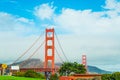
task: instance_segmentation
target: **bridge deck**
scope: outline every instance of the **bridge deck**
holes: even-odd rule
[[[55,71],[55,72],[59,70],[58,68],[20,68],[20,71],[23,72],[24,72],[28,70],[32,70],[38,72],[50,72]]]

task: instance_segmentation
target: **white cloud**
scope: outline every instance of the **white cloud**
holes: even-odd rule
[[[0,42],[1,46],[0,44],[0,54],[1,60],[0,58],[0,63],[7,63],[5,62],[9,63],[15,61],[19,56],[23,54],[23,52],[25,52],[31,45],[38,37],[38,36],[33,35],[25,37],[19,36],[17,36],[13,34],[10,32],[0,32],[0,38],[1,36]],[[33,52],[34,52],[37,47],[38,46],[39,46],[39,45],[41,41],[40,40],[38,44],[37,42],[38,45],[35,45],[32,49],[33,50],[31,50],[26,54],[28,55],[26,55],[19,60],[27,59]],[[40,58],[38,56],[37,54],[37,58]]]
[[[34,26],[34,22],[31,20],[25,18],[12,15],[4,12],[0,12],[0,58],[1,56],[0,60],[0,64],[2,62],[6,63],[4,62],[8,62],[9,59],[10,61],[10,62],[14,60],[20,56],[25,50],[26,49],[31,45],[38,36],[36,36],[33,34],[38,32],[38,31]],[[38,35],[40,33],[39,31]]]
[[[113,18],[118,16],[119,14],[120,16],[120,1],[116,0],[106,0],[106,5],[102,7],[108,10],[106,13],[110,18]]]
[[[14,25],[15,21],[14,17],[12,17],[12,15],[5,13],[1,12],[0,15],[0,30],[6,30],[4,29],[8,30],[8,28],[10,29],[14,29],[12,28],[14,27],[9,25]]]
[[[120,1],[116,0],[106,0],[106,5],[103,7],[106,9],[114,10],[120,12]]]
[[[39,17],[39,18],[43,20],[46,19],[51,19],[54,14],[54,10],[56,9],[52,6],[52,3],[51,6],[48,4],[42,4],[42,5],[35,7],[35,15]]]
[[[32,20],[27,19],[23,17],[21,17],[17,19],[17,21],[25,23],[34,24]]]
[[[35,29],[35,25],[33,21],[34,20],[30,20],[26,18],[22,17],[15,16],[4,12],[0,12],[0,19],[1,17],[0,22],[0,31],[3,32],[10,32],[16,34],[14,35],[23,34],[29,34],[33,32],[37,31],[37,29]]]
[[[60,27],[64,29],[69,30],[72,32],[79,34],[84,34],[82,33],[86,34],[84,33],[89,34],[87,33],[91,34],[108,33],[108,34],[112,32],[112,33],[117,31],[120,30],[119,26],[120,16],[118,15],[115,16],[116,15],[112,15],[113,17],[110,18],[108,17],[103,16],[107,14],[105,13],[109,13],[110,15],[109,11],[103,12],[93,12],[90,10],[85,10],[81,11],[81,10],[68,9],[64,9],[63,11],[62,9],[62,14],[61,14],[56,17],[55,18],[55,24]]]
[[[100,14],[98,13],[97,15],[97,12],[95,16],[94,13],[91,12],[91,10],[85,10],[83,11],[71,9],[64,9],[63,11],[62,9],[62,14],[56,17],[55,20],[56,24],[62,28],[64,28],[70,30],[75,33],[80,33],[81,32],[88,31],[95,27],[95,24],[97,24],[96,19],[98,19]],[[92,25],[89,25],[90,24]]]

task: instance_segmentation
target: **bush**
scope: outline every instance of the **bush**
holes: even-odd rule
[[[13,74],[15,75],[13,76],[24,77],[25,72],[17,72]]]
[[[24,76],[26,77],[37,78],[41,77],[40,76],[40,75],[34,71],[30,70],[28,70],[27,73],[26,71]]]
[[[52,75],[50,76],[50,80],[59,80],[59,78],[57,74]]]
[[[38,73],[40,77],[40,78],[45,79],[45,78],[44,74]]]
[[[13,76],[24,77],[39,78],[44,79],[45,79],[45,78],[44,74],[38,73],[32,70],[28,70],[27,72],[14,72]]]

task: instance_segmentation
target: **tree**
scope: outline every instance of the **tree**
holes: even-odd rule
[[[120,72],[116,72],[112,74],[111,77],[112,80],[120,80]]]
[[[111,74],[103,74],[102,76],[102,80],[120,80],[120,72],[115,72]]]
[[[78,74],[82,74],[86,73],[86,69],[85,69],[84,65],[76,63],[77,62],[71,63],[73,62],[67,62],[63,63],[59,71],[59,72],[61,76],[64,75],[70,75],[71,73]]]
[[[102,80],[112,80],[111,77],[112,74],[103,74],[102,76]]]

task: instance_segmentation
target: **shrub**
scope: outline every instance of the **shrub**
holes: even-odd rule
[[[13,76],[24,77],[25,72],[17,72],[13,74],[15,75]]]
[[[50,80],[59,80],[59,78],[57,74],[52,75],[50,76]]]
[[[40,76],[40,75],[34,71],[30,70],[28,70],[27,73],[26,71],[24,76],[26,77],[37,78],[41,77]]]
[[[24,77],[39,78],[44,79],[45,79],[45,78],[44,74],[38,73],[32,70],[29,70],[25,72],[14,72],[13,76]]]
[[[40,78],[45,79],[45,78],[44,74],[38,73],[40,77]]]

